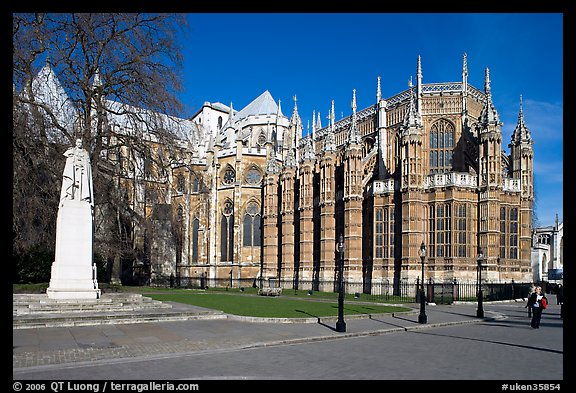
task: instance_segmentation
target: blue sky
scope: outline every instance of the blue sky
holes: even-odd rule
[[[537,218],[540,226],[554,225],[556,213],[563,221],[563,13],[450,13],[446,14],[424,13],[229,13],[188,14],[188,31],[182,37],[184,61],[184,83],[181,98],[191,116],[205,101],[231,104],[239,111],[267,89],[276,101],[280,100],[283,113],[290,117],[294,107],[293,95],[297,96],[298,109],[305,130],[314,110],[321,113],[323,126],[327,125],[331,100],[335,101],[336,120],[351,113],[352,90],[356,88],[358,111],[375,103],[377,78],[381,76],[382,97],[388,98],[407,88],[411,76],[415,82],[417,57],[421,56],[424,83],[461,81],[463,53],[468,53],[468,83],[483,91],[484,85],[484,69],[489,66],[493,101],[503,123],[503,149],[509,154],[510,136],[517,123],[520,95],[522,95],[525,120],[534,140],[534,168]]]

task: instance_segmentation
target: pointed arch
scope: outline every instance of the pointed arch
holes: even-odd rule
[[[201,182],[202,184],[201,178],[199,175],[194,172],[192,172],[191,175],[191,192],[194,193],[199,193],[201,188]]]
[[[196,207],[194,213],[192,214],[191,235],[192,235],[191,254],[192,263],[199,263],[200,238],[199,234],[200,228],[200,220],[199,207]]]
[[[231,199],[227,198],[224,202],[221,210],[220,229],[220,257],[223,262],[233,262],[234,238],[234,205]]]
[[[222,184],[227,185],[233,185],[236,180],[236,172],[234,168],[229,164],[226,164],[222,170],[220,175]]]
[[[243,224],[243,247],[261,247],[261,220],[262,222],[261,204],[255,198],[251,198],[244,206]]]
[[[441,118],[433,123],[430,128],[429,135],[429,170],[431,174],[450,172],[452,169],[452,160],[454,147],[455,131],[455,127],[453,123],[447,119]]]
[[[263,173],[259,166],[253,163],[248,165],[248,166],[244,172],[244,183],[248,185],[251,185],[255,186],[260,185],[263,177]]]

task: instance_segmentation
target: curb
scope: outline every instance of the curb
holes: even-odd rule
[[[288,324],[297,323],[320,323],[318,324],[336,322],[339,318],[334,316],[324,317],[296,318],[285,318],[263,317],[257,317],[243,316],[231,314],[226,314],[227,319],[237,320],[239,321],[257,323],[284,323]],[[415,309],[410,309],[412,310],[399,312],[370,314],[358,314],[346,315],[346,319],[354,320],[359,319],[371,319],[375,317],[382,317],[400,315],[414,315],[419,311]]]
[[[463,321],[443,322],[431,324],[424,324],[408,327],[402,327],[376,330],[370,331],[350,333],[346,333],[338,335],[322,336],[316,336],[292,339],[281,340],[255,343],[248,345],[241,346],[230,348],[228,349],[245,349],[296,344],[315,341],[322,341],[335,340],[354,337],[359,337],[376,336],[390,333],[416,331],[430,328],[450,326],[486,322],[497,320],[506,319],[506,317],[501,314],[494,313],[498,315],[491,317],[487,317],[479,319],[474,319]]]

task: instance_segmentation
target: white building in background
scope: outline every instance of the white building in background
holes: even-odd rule
[[[533,241],[531,259],[532,263],[533,279],[534,282],[545,281],[563,283],[563,222],[559,222],[557,214],[556,216],[556,222],[554,226],[543,227],[534,229],[533,234]]]

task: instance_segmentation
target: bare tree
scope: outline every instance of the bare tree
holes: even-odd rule
[[[144,226],[146,214],[135,209],[134,202],[118,188],[122,177],[136,179],[138,168],[127,169],[122,160],[127,151],[137,159],[151,159],[162,174],[176,155],[170,149],[181,128],[179,117],[182,106],[176,95],[180,88],[181,52],[177,34],[186,28],[185,17],[179,14],[72,14],[13,14],[14,148],[14,202],[22,208],[14,210],[13,236],[20,252],[36,243],[27,236],[35,230],[29,215],[41,212],[29,204],[41,204],[28,200],[25,205],[20,199],[39,193],[48,178],[50,190],[43,195],[50,203],[43,205],[56,211],[61,164],[61,152],[79,136],[91,156],[97,213],[95,251],[118,262],[120,258],[134,252],[133,236],[136,225]],[[47,222],[41,227],[53,236],[55,225],[55,214],[36,217]],[[165,154],[150,154],[151,140],[164,148]],[[50,235],[46,235],[45,243],[49,244]]]

